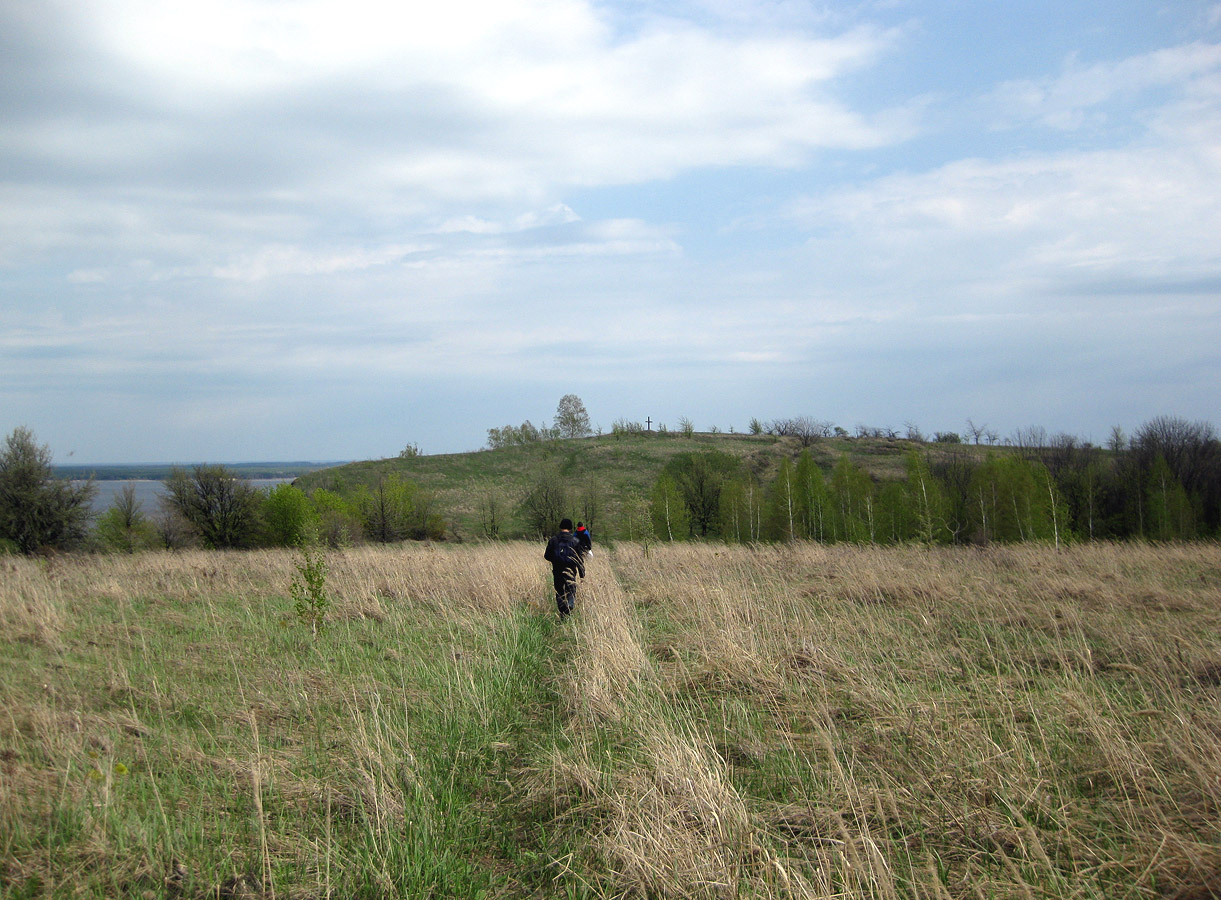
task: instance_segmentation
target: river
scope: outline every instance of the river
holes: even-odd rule
[[[134,480],[94,480],[97,490],[91,506],[96,513],[103,512],[110,508],[115,499],[125,486],[130,485],[135,488],[136,498],[145,514],[155,513],[159,508],[159,501],[166,493],[163,480],[138,479]],[[292,478],[274,478],[272,479],[246,479],[251,486],[266,491],[282,483],[291,483]]]

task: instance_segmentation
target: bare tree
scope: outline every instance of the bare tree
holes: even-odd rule
[[[825,434],[825,424],[807,416],[801,416],[790,420],[789,433],[797,438],[802,447],[808,447]]]
[[[766,427],[767,433],[779,436],[796,436],[803,446],[808,446],[818,438],[830,436],[835,428],[834,423],[805,416],[775,419]]]
[[[1032,459],[1040,459],[1048,443],[1049,438],[1045,428],[1041,426],[1032,426],[1016,429],[1011,440],[1014,447],[1022,451],[1024,457]]]
[[[506,519],[509,504],[500,492],[489,484],[483,488],[479,496],[478,503],[480,522],[480,527],[485,537],[492,539],[499,538]]]
[[[983,436],[987,429],[987,424],[976,425],[971,418],[967,418],[966,431],[971,437],[974,444],[979,445]]]
[[[260,492],[223,465],[197,465],[190,474],[176,467],[165,483],[168,494],[166,502],[194,527],[207,547],[215,549],[235,548],[249,546],[254,540],[261,497]]]
[[[1160,416],[1140,427],[1133,436],[1132,447],[1137,461],[1145,471],[1151,471],[1158,456],[1164,459],[1170,470],[1189,493],[1201,491],[1206,485],[1211,488],[1221,481],[1221,446],[1212,425],[1204,421],[1191,422],[1174,416]]]
[[[568,513],[569,494],[566,487],[557,472],[549,470],[538,474],[533,484],[524,497],[520,507],[520,512],[528,531],[535,536],[544,536],[552,533],[557,529],[560,522]]]

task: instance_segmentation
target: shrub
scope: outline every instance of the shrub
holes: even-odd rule
[[[135,486],[128,484],[116,496],[111,506],[98,520],[95,532],[99,542],[104,548],[131,554],[137,550],[150,548],[158,542],[158,532],[154,525],[143,512],[141,503],[136,497]]]
[[[328,546],[336,548],[346,548],[352,546],[360,536],[362,531],[360,520],[351,504],[335,492],[319,488],[309,498],[318,517],[320,540]]]
[[[299,620],[308,625],[315,640],[325,624],[325,617],[332,604],[326,588],[326,580],[328,569],[325,557],[317,545],[318,533],[311,527],[301,541],[301,560],[296,566],[298,574],[290,585],[290,594],[294,602],[294,609]]]

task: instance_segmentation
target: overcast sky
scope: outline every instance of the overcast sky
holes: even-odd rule
[[[0,0],[0,428],[30,427],[60,463],[360,459],[395,455],[410,441],[427,454],[479,449],[490,426],[549,421],[562,394],[577,393],[605,431],[619,418],[744,430],[751,420],[806,415],[840,424],[962,431],[968,418],[1005,436],[1032,425],[1097,441],[1163,414],[1217,423],[1221,362],[1221,3],[1190,0],[788,2],[784,0],[446,0],[442,3],[360,0]]]

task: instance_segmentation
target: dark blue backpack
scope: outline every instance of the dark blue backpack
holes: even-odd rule
[[[555,554],[555,562],[565,568],[578,568],[580,561],[580,551],[576,538],[570,535],[561,535],[556,543]]]

